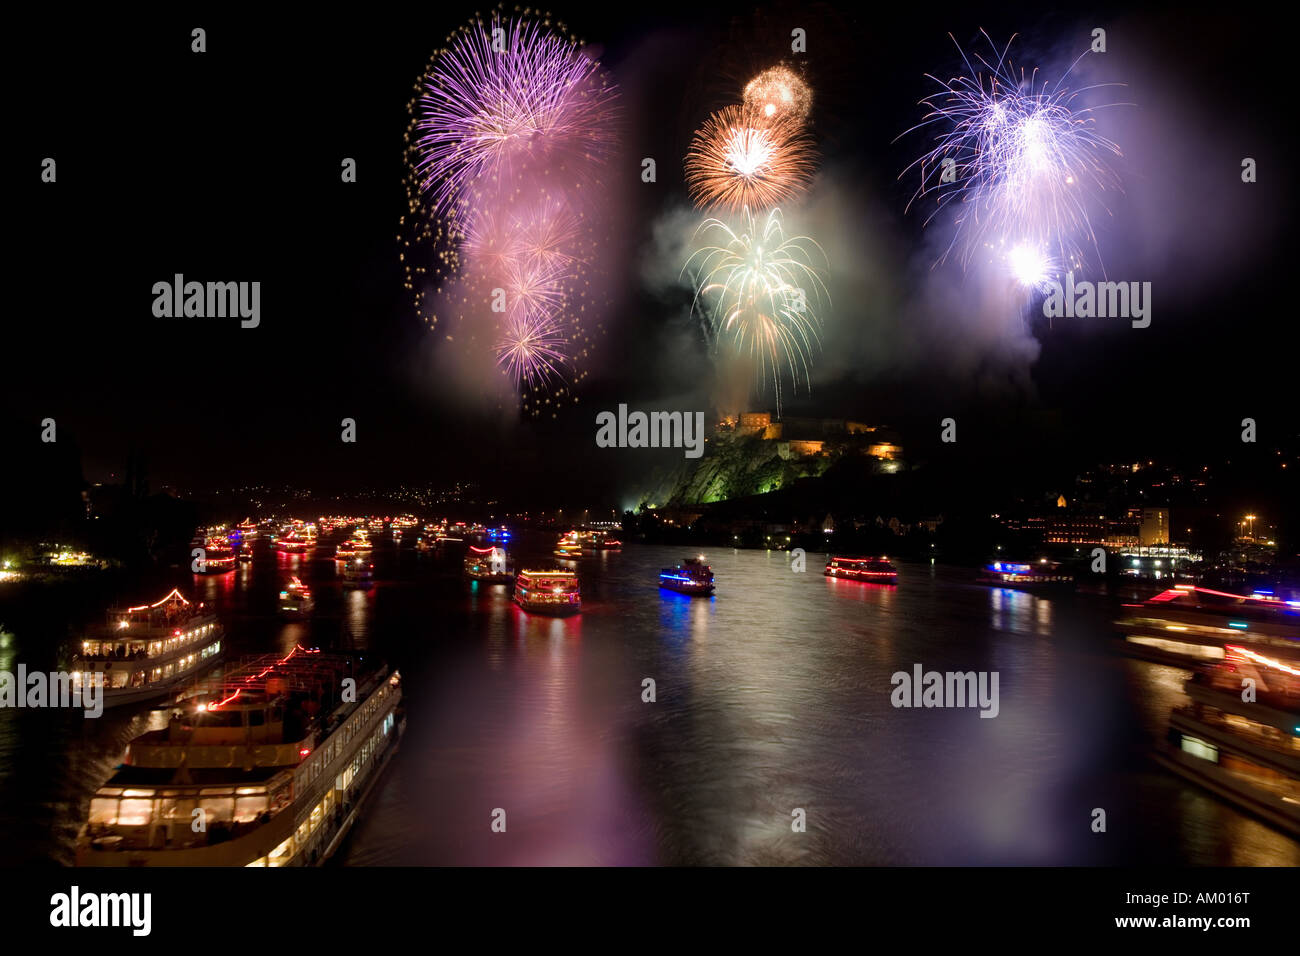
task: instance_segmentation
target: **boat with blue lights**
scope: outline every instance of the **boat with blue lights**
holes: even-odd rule
[[[715,592],[714,574],[709,565],[705,564],[704,555],[695,557],[687,557],[678,567],[662,569],[659,575],[659,587],[665,589],[692,596],[709,596]]]
[[[994,561],[983,568],[977,578],[978,582],[998,587],[1031,590],[1045,590],[1072,589],[1075,585],[1075,575],[1058,563],[1042,557],[1037,563],[1028,563],[1005,561]]]

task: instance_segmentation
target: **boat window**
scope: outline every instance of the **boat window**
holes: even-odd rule
[[[234,809],[234,798],[226,798],[205,798],[200,801],[200,807],[203,811],[209,825],[214,822],[231,822]]]
[[[287,838],[268,855],[268,865],[272,867],[287,866],[292,853],[293,839],[292,835]]]
[[[89,821],[90,825],[102,825],[106,826],[116,824],[117,820],[118,800],[114,798],[93,798],[90,804]]]
[[[238,797],[235,801],[234,818],[235,822],[254,822],[258,816],[267,811],[268,807],[268,800],[265,794],[257,796]]]
[[[152,799],[123,799],[120,803],[117,824],[123,826],[142,826],[148,824],[152,816],[153,803]]]
[[[265,712],[262,710],[253,710],[248,713],[249,721],[248,720],[249,726],[263,726],[265,723]]]

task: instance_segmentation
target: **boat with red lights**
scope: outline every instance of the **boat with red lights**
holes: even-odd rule
[[[1012,562],[999,560],[990,563],[983,568],[977,578],[978,582],[998,587],[1031,590],[1042,590],[1073,589],[1075,585],[1075,575],[1057,562],[1042,557],[1037,563]]]
[[[321,864],[337,850],[398,746],[405,725],[400,674],[383,665],[371,666],[364,659],[322,654],[297,647],[288,655],[253,658],[174,712],[165,728],[147,732],[130,741],[118,770],[94,793],[75,847],[79,866],[281,866]]]
[[[196,574],[224,574],[233,570],[236,565],[236,552],[230,545],[227,538],[222,537],[209,537],[202,549],[202,556],[196,556],[192,566]]]
[[[513,600],[522,610],[531,613],[561,616],[579,613],[581,609],[580,589],[577,575],[574,571],[562,570],[539,571],[535,570],[521,570],[516,577]]]
[[[1288,833],[1300,837],[1300,667],[1240,645],[1227,644],[1221,661],[1199,665],[1184,687],[1188,702],[1172,710],[1166,747],[1156,750],[1155,759],[1163,766]]]
[[[659,575],[659,587],[665,589],[692,596],[708,596],[713,594],[715,590],[714,573],[704,560],[704,555],[689,557],[676,567],[662,569]]]
[[[1241,645],[1293,664],[1300,661],[1300,601],[1288,601],[1267,593],[1238,594],[1194,585],[1179,584],[1155,595],[1140,604],[1125,604],[1123,616],[1114,623],[1123,638],[1125,651],[1133,656],[1176,666],[1225,659],[1225,644]]]
[[[578,531],[571,531],[559,537],[556,547],[553,552],[553,556],[567,560],[578,560],[582,554],[582,543]]]
[[[466,574],[473,580],[491,584],[507,584],[514,580],[515,576],[508,563],[507,555],[504,549],[499,547],[481,548],[471,545],[467,549],[464,564]]]
[[[279,594],[279,608],[282,612],[291,613],[308,613],[314,608],[314,599],[310,590],[297,576],[293,576],[288,584]]]
[[[276,539],[274,546],[275,550],[292,554],[304,554],[316,546],[316,532],[313,525],[300,528],[296,528],[288,533]]]
[[[897,569],[886,557],[874,558],[848,557],[832,556],[826,564],[824,574],[829,577],[870,582],[880,584],[896,584],[898,573]]]
[[[72,657],[72,687],[80,688],[90,681],[103,682],[104,707],[136,703],[166,697],[219,661],[224,649],[224,628],[208,605],[191,601],[174,589],[155,603],[108,611],[106,624],[82,640]]]

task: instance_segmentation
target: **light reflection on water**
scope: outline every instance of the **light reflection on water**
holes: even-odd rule
[[[1175,863],[1297,865],[1300,845],[1145,760],[1181,695],[1182,671],[1113,657],[1109,651],[1111,606],[1097,595],[1044,596],[974,585],[969,572],[926,564],[901,566],[897,587],[825,578],[821,556],[809,554],[807,573],[792,573],[786,553],[724,550],[708,553],[719,591],[707,599],[657,589],[657,571],[683,557],[677,549],[628,547],[581,560],[584,613],[572,618],[532,617],[513,605],[506,587],[464,581],[458,554],[397,553],[381,544],[372,589],[343,588],[333,560],[260,551],[251,570],[178,582],[220,607],[236,653],[286,651],[296,643],[383,653],[400,666],[406,679],[408,730],[403,746],[342,856],[353,864],[971,864]],[[48,713],[0,714],[0,825],[7,859],[68,861],[89,793],[111,773],[127,741],[166,715],[145,710],[86,721]],[[990,721],[974,710],[893,708],[891,675],[916,665],[936,671],[998,671],[1001,713]],[[278,617],[275,594],[292,573],[310,584],[318,604],[306,620]],[[1091,809],[1107,807],[1110,833],[1091,833]],[[20,637],[0,637],[0,663],[12,659]],[[807,811],[807,833],[790,830],[795,809]],[[31,620],[11,632],[48,641]],[[507,833],[492,833],[493,812],[505,810]],[[654,680],[655,702],[642,701],[646,679]]]

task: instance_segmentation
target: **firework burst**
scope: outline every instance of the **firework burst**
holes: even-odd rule
[[[743,227],[738,231],[719,219],[707,219],[695,233],[700,240],[709,240],[690,256],[683,271],[691,272],[696,290],[692,309],[703,318],[714,344],[724,341],[737,353],[749,356],[757,365],[760,383],[772,382],[779,409],[782,377],[786,371],[796,387],[801,379],[809,385],[809,357],[819,342],[818,308],[830,299],[821,275],[826,259],[818,243],[807,237],[785,237],[780,210],[770,210],[757,221],[748,208],[743,210]]]
[[[564,380],[569,358],[567,352],[570,343],[566,340],[562,324],[549,313],[523,311],[509,320],[500,341],[495,349],[498,367],[521,389],[539,389]]]
[[[489,21],[478,20],[457,32],[425,79],[416,129],[420,186],[429,195],[436,210],[445,213],[456,207],[474,187],[487,183],[508,192],[540,177],[581,178],[610,153],[610,128],[616,95],[597,61],[588,57],[577,42],[550,30],[547,23],[524,19],[503,19],[498,13]]]
[[[802,122],[806,119],[811,109],[811,90],[796,73],[784,66],[776,66],[763,71],[748,82],[743,91],[745,107],[759,116],[770,119],[780,115]]]
[[[685,178],[697,207],[732,210],[746,209],[768,210],[798,195],[808,187],[813,173],[812,142],[801,119],[785,113],[765,116],[760,111],[743,106],[728,106],[711,116],[696,133],[685,161]]]
[[[450,313],[460,332],[447,347],[474,351],[489,342],[498,366],[514,383],[523,410],[537,416],[583,377],[591,339],[593,280],[602,233],[601,181],[618,139],[617,93],[601,66],[565,28],[545,15],[526,8],[508,16],[499,9],[458,29],[432,58],[408,106],[411,118],[406,139],[408,215],[403,218],[402,260],[418,312],[433,327],[440,312]]]
[[[1107,159],[1121,155],[1119,147],[1096,131],[1094,111],[1077,99],[1093,87],[1072,91],[1063,85],[1074,66],[1055,82],[1040,81],[1037,72],[1016,71],[1007,58],[1010,42],[999,53],[989,39],[993,58],[962,56],[970,74],[943,81],[930,76],[942,89],[921,101],[929,112],[913,130],[935,128],[934,146],[903,172],[919,169],[921,182],[908,206],[922,199],[934,202],[926,224],[942,209],[954,204],[954,238],[942,258],[955,251],[965,267],[974,255],[1012,243],[1039,250],[1071,268],[1080,269],[1091,258],[1100,258],[1090,216],[1109,192],[1119,192],[1119,181]]]

